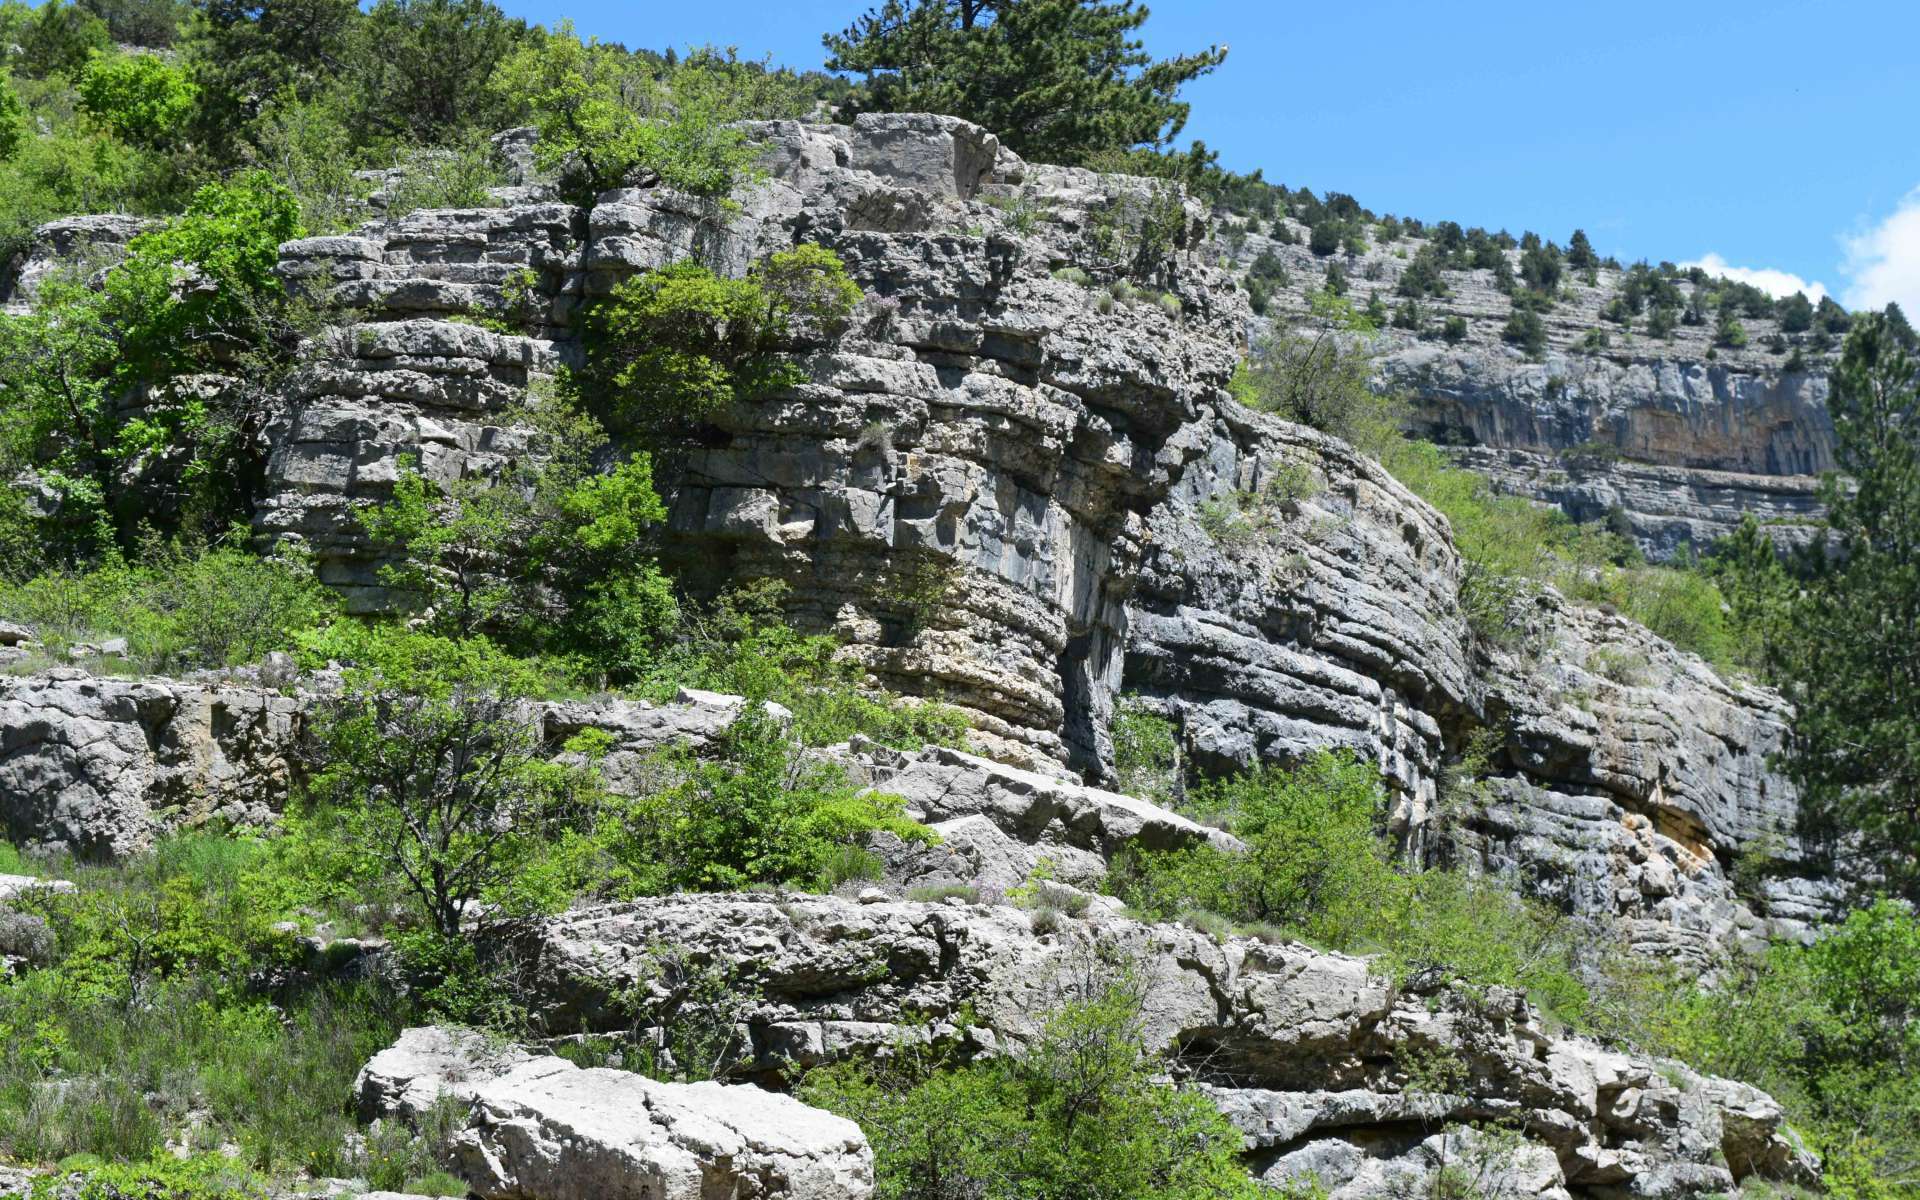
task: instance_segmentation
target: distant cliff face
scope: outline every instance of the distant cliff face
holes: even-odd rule
[[[1780,331],[1771,319],[1743,319],[1749,343],[1741,348],[1714,346],[1712,325],[1676,327],[1668,338],[1647,333],[1644,316],[1625,329],[1604,314],[1624,278],[1620,271],[1598,269],[1591,287],[1573,270],[1561,280],[1559,302],[1543,315],[1547,346],[1536,361],[1500,337],[1512,304],[1494,285],[1491,269],[1444,272],[1449,295],[1421,300],[1422,331],[1388,327],[1375,340],[1377,383],[1412,400],[1416,433],[1457,449],[1463,462],[1488,474],[1502,490],[1560,506],[1576,519],[1624,518],[1648,554],[1658,559],[1711,544],[1751,513],[1784,542],[1806,536],[1823,512],[1815,495],[1817,474],[1834,468],[1831,421],[1827,411],[1826,355],[1806,351],[1798,364],[1764,344]],[[1315,257],[1307,248],[1242,230],[1228,217],[1214,240],[1240,269],[1269,253],[1285,265],[1289,283],[1274,293],[1269,314],[1279,318],[1304,311],[1306,291],[1322,286],[1328,262],[1338,262],[1349,281],[1349,298],[1361,306],[1376,292],[1391,311],[1402,302],[1394,289],[1424,241],[1406,238],[1350,256]],[[1465,336],[1453,343],[1439,336],[1446,316],[1464,318]],[[1610,344],[1602,350],[1582,345],[1594,331],[1605,331]]]

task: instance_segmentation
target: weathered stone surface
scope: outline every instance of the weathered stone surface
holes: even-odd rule
[[[1448,295],[1421,302],[1425,326],[1421,336],[1393,327],[1374,339],[1378,385],[1410,396],[1418,432],[1462,449],[1463,462],[1491,474],[1503,489],[1559,506],[1578,520],[1614,512],[1656,560],[1702,548],[1737,524],[1742,513],[1810,522],[1821,514],[1806,478],[1834,468],[1825,372],[1831,357],[1805,334],[1789,334],[1772,318],[1741,316],[1750,338],[1743,349],[1715,344],[1714,323],[1677,327],[1667,339],[1623,328],[1602,314],[1621,289],[1623,272],[1602,266],[1591,283],[1569,270],[1555,306],[1544,314],[1547,350],[1536,362],[1500,337],[1512,302],[1494,287],[1491,269],[1444,271]],[[1230,217],[1222,221],[1212,243],[1241,267],[1268,253],[1284,265],[1290,280],[1274,290],[1270,315],[1279,320],[1301,313],[1326,268],[1304,243],[1287,245]],[[1341,260],[1357,296],[1375,293],[1395,305],[1394,287],[1425,241],[1408,237]],[[1466,321],[1465,339],[1453,345],[1435,337],[1442,320],[1455,314]],[[1597,353],[1583,344],[1593,330],[1607,331],[1611,345]],[[1797,347],[1799,360],[1767,348],[1776,336]],[[1562,459],[1576,450],[1585,463],[1576,470]],[[1594,449],[1618,461],[1594,461]]]
[[[1546,1188],[1633,1187],[1651,1195],[1692,1195],[1727,1187],[1751,1175],[1803,1179],[1813,1167],[1770,1100],[1751,1090],[1549,1033],[1518,995],[1496,992],[1478,1001],[1446,987],[1416,995],[1399,991],[1357,958],[1238,938],[1220,942],[1192,930],[1097,915],[1036,935],[1025,911],[1005,906],[893,903],[747,895],[664,898],[567,914],[548,923],[535,969],[546,1015],[556,1029],[623,1028],[611,999],[626,989],[658,987],[648,959],[666,945],[691,961],[731,963],[735,986],[754,995],[737,1074],[777,1078],[793,1067],[879,1049],[898,1037],[953,1037],[963,1012],[976,1022],[968,1035],[977,1053],[1010,1049],[1035,1038],[1049,1013],[1116,962],[1133,962],[1141,973],[1144,1035],[1177,1077],[1204,1083],[1246,1134],[1250,1166],[1278,1181],[1308,1164],[1345,1166],[1340,1185],[1435,1168],[1442,1148],[1430,1143],[1448,1122],[1499,1121],[1524,1132],[1528,1145],[1502,1167]],[[1455,1060],[1472,1084],[1462,1096],[1419,1093],[1409,1072],[1436,1055]]]
[[[951,882],[1003,890],[1025,883],[1044,866],[1051,879],[1074,887],[1097,889],[1113,857],[1128,845],[1165,850],[1206,842],[1228,850],[1241,848],[1237,839],[1140,800],[1005,765],[954,750],[934,746],[916,754],[894,754],[877,748],[855,759],[855,769],[881,791],[902,797],[909,815],[931,826],[941,842],[916,854],[900,854],[889,865],[888,882],[900,886]]]
[[[28,248],[0,272],[0,302],[9,313],[27,312],[37,300],[42,283],[58,272],[71,272],[82,280],[95,278],[125,257],[127,244],[144,229],[153,226],[153,220],[119,213],[69,217],[38,227]]]
[[[1818,497],[1818,478],[1809,475],[1748,473],[1661,465],[1580,454],[1545,454],[1526,450],[1461,447],[1447,451],[1459,464],[1486,476],[1498,491],[1556,505],[1575,520],[1618,523],[1623,514],[1632,535],[1650,557],[1660,562],[1699,549],[1733,533],[1746,516],[1762,523],[1762,531],[1782,547],[1803,544],[1820,536],[1824,508]]]
[[[258,689],[154,680],[95,678],[79,670],[59,669],[32,676],[0,677],[0,828],[10,840],[30,848],[65,849],[86,857],[113,858],[144,848],[159,830],[214,819],[247,823],[277,809],[284,794],[298,701]]]
[[[338,682],[325,675],[302,680],[303,689],[290,691],[259,685],[96,677],[74,667],[0,678],[0,829],[8,839],[29,849],[64,850],[88,858],[117,859],[146,848],[159,833],[203,823],[257,825],[271,821],[283,807],[298,762],[306,717]],[[711,745],[737,718],[745,702],[741,697],[687,691],[672,705],[628,700],[552,702],[541,706],[545,737],[555,746],[589,725],[607,731],[614,739],[600,769],[606,784],[633,795],[649,786],[648,758],[675,744],[697,752]]]
[[[454,1166],[476,1194],[489,1200],[709,1200],[717,1195],[752,1200],[864,1200],[873,1190],[872,1155],[862,1132],[850,1121],[750,1085],[660,1083],[636,1074],[610,1069],[582,1069],[564,1059],[491,1044],[476,1032],[430,1027],[411,1029],[363,1068],[357,1088],[363,1116],[413,1119],[445,1100],[468,1105],[467,1122],[454,1141]]]

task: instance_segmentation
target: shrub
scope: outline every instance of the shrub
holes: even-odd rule
[[[1238,921],[1270,922],[1340,949],[1356,946],[1371,911],[1395,885],[1389,850],[1377,832],[1386,801],[1376,770],[1349,757],[1322,752],[1290,771],[1266,767],[1194,788],[1187,806],[1209,820],[1217,821],[1249,845],[1244,856],[1206,846],[1159,852],[1130,849],[1116,861],[1111,887],[1126,902],[1148,915],[1167,920],[1191,909],[1211,910]]]
[[[1278,329],[1259,341],[1239,376],[1235,394],[1251,406],[1349,440],[1365,452],[1379,453],[1379,446],[1397,437],[1401,416],[1401,405],[1371,389],[1372,364],[1364,337],[1370,330],[1346,302],[1324,297],[1315,300],[1315,309],[1321,316],[1317,326],[1304,329]]]
[[[1122,792],[1164,804],[1175,799],[1181,787],[1180,750],[1178,733],[1172,721],[1148,709],[1133,697],[1122,697],[1117,704],[1111,725],[1116,785]]]
[[[1037,1042],[1023,1052],[964,1064],[936,1049],[902,1045],[868,1063],[845,1063],[811,1073],[800,1098],[857,1121],[875,1149],[876,1195],[894,1200],[925,1196],[976,1196],[1007,1200],[1020,1196],[1158,1196],[1173,1200],[1252,1200],[1260,1191],[1239,1161],[1240,1137],[1205,1096],[1159,1082],[1157,1063],[1144,1041],[1141,982],[1125,974],[1119,982],[1086,987],[1055,1005]]]
[[[0,590],[0,616],[31,626],[50,652],[60,657],[72,644],[120,636],[128,639],[128,664],[148,672],[227,667],[259,662],[269,651],[292,649],[297,634],[323,621],[336,608],[333,596],[317,582],[307,564],[293,557],[262,558],[239,548],[218,548],[194,554],[176,546],[158,549],[139,567],[116,563],[84,573],[52,572]]]
[[[531,36],[495,70],[491,86],[508,104],[517,105],[540,131],[535,158],[544,169],[563,169],[565,186],[576,202],[590,206],[600,191],[655,180],[698,197],[724,201],[736,188],[756,178],[759,148],[737,123],[743,120],[800,116],[806,99],[788,77],[720,52],[701,50],[663,71],[617,47],[578,39],[570,21],[560,21],[549,34]]]
[[[820,338],[835,335],[861,297],[836,255],[818,246],[805,245],[770,255],[742,280],[723,279],[697,264],[683,263],[650,271],[623,282],[587,312],[583,335],[587,360],[582,379],[587,395],[621,422],[656,433],[681,429],[709,418],[725,405],[798,382],[802,373],[778,352],[794,338]]]
[[[494,148],[486,136],[475,134],[447,147],[419,148],[402,154],[396,164],[401,178],[389,188],[385,217],[397,218],[419,209],[469,208],[489,205],[488,190],[507,181]]]
[[[1308,244],[1310,250],[1315,256],[1324,257],[1334,254],[1340,247],[1342,234],[1341,226],[1336,222],[1324,220],[1311,229]]]
[[[631,880],[625,887],[642,895],[681,890],[735,890],[757,883],[786,883],[826,890],[834,884],[826,873],[846,847],[860,845],[873,832],[886,831],[911,842],[930,843],[932,833],[903,816],[901,799],[853,786],[837,768],[804,762],[778,723],[753,700],[725,734],[720,761],[701,761],[685,750],[670,753],[661,763],[661,785],[623,808],[609,852]]]
[[[541,853],[552,830],[578,806],[591,803],[592,778],[578,769],[548,761],[539,715],[523,701],[541,689],[538,674],[479,640],[461,642],[412,632],[382,629],[363,632],[342,692],[316,718],[312,798],[350,876],[400,879],[435,935],[450,942],[460,935],[463,922],[480,917],[483,897],[494,905]]]
[[[1546,345],[1546,331],[1540,316],[1530,308],[1516,304],[1502,330],[1503,339],[1522,348],[1530,356],[1537,356],[1544,352]]]
[[[77,86],[79,108],[113,135],[132,145],[155,146],[170,140],[192,110],[199,90],[184,70],[148,53],[94,57],[83,72]]]
[[[182,217],[133,239],[126,257],[96,289],[57,280],[31,315],[0,320],[0,378],[10,394],[5,450],[64,497],[53,534],[96,552],[116,536],[127,545],[141,525],[163,526],[192,514],[189,505],[156,509],[152,499],[165,481],[200,504],[202,522],[221,529],[257,472],[259,447],[246,431],[258,415],[250,411],[297,339],[285,320],[283,289],[273,273],[280,243],[300,233],[296,200],[261,172],[200,188]],[[236,378],[214,394],[169,386],[176,377],[210,367]],[[129,393],[143,396],[139,406],[123,403]]]
[[[1465,340],[1468,333],[1468,327],[1465,317],[1455,314],[1447,317],[1443,325],[1442,336],[1449,344],[1457,344]]]

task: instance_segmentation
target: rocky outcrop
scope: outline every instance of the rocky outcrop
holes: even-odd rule
[[[1656,561],[1682,559],[1733,533],[1749,515],[1776,544],[1790,548],[1819,539],[1824,515],[1817,477],[1808,475],[1759,474],[1659,465],[1585,453],[1546,454],[1523,450],[1457,446],[1447,451],[1457,463],[1487,477],[1497,491],[1555,505],[1577,522],[1600,522],[1629,535]]]
[[[95,678],[77,669],[55,669],[34,676],[0,677],[0,827],[7,839],[30,849],[63,849],[88,858],[116,858],[144,848],[160,830],[209,821],[253,823],[281,807],[299,702],[269,690],[152,679]]]
[[[900,797],[909,816],[928,825],[940,840],[930,847],[891,847],[885,881],[894,888],[961,886],[1003,893],[1040,876],[1086,891],[1099,891],[1112,858],[1129,845],[1158,851],[1206,843],[1231,852],[1243,848],[1235,838],[1138,799],[1015,768],[948,748],[930,747],[914,754],[869,747],[853,756],[853,773],[881,791]]]
[[[1457,826],[1457,847],[1489,868],[1527,879],[1535,890],[1621,931],[1636,950],[1703,967],[1737,942],[1804,936],[1835,900],[1839,889],[1808,874],[1797,835],[1795,792],[1772,762],[1785,742],[1790,709],[1776,694],[1753,685],[1729,682],[1696,657],[1682,653],[1629,620],[1566,604],[1548,594],[1537,603],[1533,627],[1489,675],[1484,717],[1503,736],[1488,793],[1443,816]],[[1771,859],[1774,873],[1743,892],[1733,884],[1743,857]]]
[[[1142,182],[1021,163],[981,129],[945,117],[865,117],[849,128],[779,123],[762,127],[771,179],[739,197],[740,213],[720,220],[712,205],[657,188],[609,192],[588,212],[559,205],[413,214],[345,238],[310,239],[284,248],[281,275],[310,295],[360,310],[368,319],[323,346],[277,425],[261,529],[308,543],[327,578],[363,607],[383,602],[376,564],[351,518],[353,506],[383,498],[405,460],[438,478],[482,472],[518,447],[504,415],[538,376],[566,360],[571,312],[627,275],[691,257],[736,274],[761,255],[809,239],[837,250],[868,297],[852,333],[807,358],[808,383],[721,416],[719,433],[682,456],[670,472],[670,556],[696,592],[759,576],[788,581],[794,619],[840,633],[878,681],[905,692],[937,695],[976,714],[983,744],[1024,761],[1098,763],[1142,517],[1176,472],[1182,453],[1170,441],[1227,380],[1245,313],[1225,280],[1188,248],[1198,241],[1199,208],[1189,205],[1156,280],[1169,301],[1120,305],[1050,273],[1069,262],[1096,214],[1120,207]],[[514,274],[533,281],[539,298],[520,338],[446,320],[498,306]],[[1014,197],[1044,217],[1025,223],[1008,215]]]
[[[1650,951],[1702,969],[1739,941],[1804,933],[1831,891],[1799,874],[1793,787],[1769,762],[1783,744],[1789,710],[1775,693],[1728,680],[1630,622],[1543,596],[1508,651],[1475,650],[1457,605],[1461,566],[1443,518],[1338,441],[1259,415],[1223,407],[1207,447],[1148,520],[1151,549],[1132,600],[1123,688],[1175,723],[1196,766],[1215,771],[1337,746],[1379,763],[1397,788],[1391,828],[1414,853],[1465,856]],[[1489,737],[1487,792],[1442,798],[1437,781],[1474,736]],[[1733,886],[1736,865],[1751,851],[1786,869],[1743,895]]]
[[[154,223],[151,219],[121,214],[101,214],[71,217],[51,222],[37,229],[29,246],[0,270],[0,303],[9,314],[30,311],[47,279],[67,272],[82,281],[94,280],[124,257],[129,241]]]
[[[899,1038],[948,1040],[964,1053],[1014,1052],[1037,1036],[1049,1012],[1128,962],[1138,971],[1144,1037],[1177,1078],[1204,1085],[1246,1134],[1249,1167],[1275,1184],[1314,1172],[1345,1196],[1391,1194],[1373,1185],[1382,1178],[1429,1176],[1452,1151],[1433,1137],[1463,1138],[1466,1124],[1497,1125],[1522,1135],[1504,1150],[1501,1169],[1538,1184],[1541,1194],[1689,1196],[1724,1190],[1746,1177],[1803,1178],[1813,1169],[1772,1100],[1752,1089],[1550,1034],[1519,996],[1496,990],[1480,997],[1448,986],[1412,993],[1375,974],[1366,961],[1286,943],[1214,938],[1183,927],[1147,925],[1098,912],[1038,932],[1028,911],[955,901],[927,904],[745,895],[667,898],[570,913],[551,922],[537,949],[540,1009],[553,1028],[628,1031],[632,999],[662,985],[653,960],[668,945],[688,962],[728,964],[732,987],[751,996],[735,1076],[778,1080],[807,1065],[881,1050]],[[1431,1083],[1435,1062],[1446,1062],[1448,1083]]]
[[[453,1168],[482,1200],[706,1200],[718,1196],[774,1200],[865,1200],[873,1191],[872,1155],[864,1136],[852,1122],[748,1085],[662,1083],[621,1070],[580,1068],[565,1059],[491,1045],[472,1032],[425,1028],[409,1030],[363,1069],[358,1089],[365,1115],[409,1119],[446,1100],[468,1107],[464,1126],[453,1140]]]
[[[271,822],[283,808],[299,765],[306,721],[339,685],[328,672],[302,678],[299,688],[93,676],[77,668],[58,668],[34,675],[0,678],[0,826],[8,840],[32,851],[63,851],[91,859],[118,859],[147,848],[160,833],[197,825],[255,826]],[[742,697],[685,689],[668,705],[635,700],[557,701],[539,706],[544,739],[556,748],[584,727],[602,730],[612,739],[598,769],[608,788],[636,795],[650,783],[649,764],[660,751],[677,747],[699,752],[714,744],[744,709]],[[777,719],[792,716],[770,704]]]
[[[1494,286],[1491,269],[1444,271],[1447,295],[1420,301],[1422,330],[1384,329],[1373,341],[1378,386],[1410,398],[1417,432],[1462,450],[1463,462],[1492,474],[1503,490],[1560,506],[1578,521],[1613,514],[1656,560],[1703,550],[1747,514],[1806,522],[1821,515],[1807,478],[1834,468],[1831,420],[1826,410],[1828,355],[1804,334],[1790,334],[1769,318],[1743,317],[1749,343],[1741,348],[1715,344],[1713,324],[1679,326],[1665,339],[1613,322],[1603,312],[1622,289],[1623,271],[1602,266],[1589,281],[1579,272],[1566,272],[1557,303],[1543,315],[1546,349],[1536,359],[1501,338],[1512,300]],[[1270,315],[1282,321],[1305,312],[1308,292],[1320,287],[1328,261],[1312,255],[1298,222],[1285,221],[1299,237],[1290,245],[1231,217],[1222,221],[1213,243],[1242,268],[1269,254],[1287,271],[1287,281],[1273,291]],[[1396,285],[1426,239],[1406,238],[1337,257],[1358,300],[1375,293],[1397,310]],[[1440,340],[1440,325],[1450,315],[1465,322],[1458,342]],[[1596,349],[1586,339],[1605,332],[1608,344]],[[1571,455],[1581,461],[1578,471],[1555,461]]]

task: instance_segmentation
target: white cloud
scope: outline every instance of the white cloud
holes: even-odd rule
[[[1792,273],[1772,268],[1750,268],[1734,266],[1717,253],[1709,253],[1696,260],[1680,263],[1681,268],[1700,267],[1711,276],[1723,276],[1734,281],[1749,284],[1777,299],[1803,291],[1812,302],[1818,303],[1828,293],[1825,285],[1817,281],[1808,281]]]
[[[1848,306],[1854,309],[1877,308],[1896,301],[1909,313],[1920,312],[1920,187],[1907,194],[1891,214],[1862,233],[1842,239],[1846,254],[1844,269],[1850,281],[1843,295]]]

